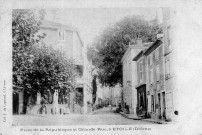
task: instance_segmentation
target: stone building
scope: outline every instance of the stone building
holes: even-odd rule
[[[175,32],[176,32],[177,23],[178,22],[174,21],[177,17],[176,16],[176,12],[174,9],[168,8],[162,8],[163,18],[163,25],[164,41],[163,39],[164,45],[164,56],[165,62],[164,60],[165,70],[165,76],[166,100],[166,119],[168,120],[175,121],[179,112],[178,111],[178,90],[176,84],[175,62],[176,56],[175,58],[176,54],[175,48],[176,44]]]
[[[175,11],[168,8],[162,8],[163,22],[163,34],[157,34],[157,39],[152,45],[136,54],[133,58],[133,61],[136,63],[133,68],[136,69],[136,72],[131,72],[136,77],[132,78],[137,83],[134,83],[137,93],[136,100],[137,98],[137,110],[136,108],[137,115],[146,117],[157,120],[175,121],[179,112],[178,111],[178,90],[176,86],[176,82],[175,64],[175,51],[174,47],[175,43],[174,32],[176,25],[173,20],[175,16]]]
[[[79,72],[79,76],[76,80],[76,92],[70,92],[70,95],[68,101],[70,112],[75,113],[85,113],[90,112],[91,109],[92,95],[91,80],[92,82],[91,73],[91,64],[90,60],[87,59],[86,49],[78,31],[76,28],[67,26],[67,25],[46,20],[44,20],[41,25],[38,34],[42,34],[45,33],[46,35],[43,41],[45,45],[50,46],[54,49],[55,49],[59,50],[63,52],[65,56],[73,59],[76,65]],[[59,107],[60,108],[64,106],[57,104],[61,104],[58,99],[58,93],[56,92],[55,91],[54,95],[48,94],[48,100],[51,100],[53,104]],[[19,93],[19,113],[22,113],[23,95],[23,93]],[[40,100],[40,93],[38,93],[36,99],[37,97],[37,101]],[[56,113],[59,113],[59,109],[57,109]],[[32,110],[27,109],[31,112],[33,112],[33,108]],[[52,113],[48,111],[47,113]]]
[[[135,86],[137,85],[136,72],[137,69],[134,67],[136,67],[136,63],[133,59],[139,52],[147,48],[151,44],[149,43],[142,43],[142,41],[141,39],[137,39],[137,42],[129,46],[124,55],[121,61],[123,65],[123,89],[122,87],[123,93],[123,105],[124,109],[127,113],[136,114],[137,96],[137,92]]]
[[[110,104],[115,107],[118,107],[121,102],[121,87],[118,85],[115,86],[110,88]]]
[[[146,116],[148,100],[147,101],[146,85],[146,56],[144,54],[144,50],[140,51],[141,52],[137,54],[137,56],[132,60],[135,61],[136,61],[136,68],[137,73],[135,75],[137,78],[137,83],[135,87],[137,90],[137,103],[136,112],[138,116]]]
[[[155,119],[165,119],[166,106],[165,103],[165,96],[164,79],[164,75],[163,56],[163,45],[162,38],[157,40],[156,41],[155,43],[146,50],[144,54],[146,57],[146,84],[147,102],[148,100],[147,107],[147,115]]]

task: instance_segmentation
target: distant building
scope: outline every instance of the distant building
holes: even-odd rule
[[[103,101],[102,101],[105,105],[109,105],[110,103],[110,88],[108,87],[101,86],[101,88],[103,96],[101,97],[103,97]]]
[[[116,87],[111,87],[110,90],[110,101],[112,106],[118,107],[118,106],[121,102],[121,87],[118,85],[114,86]]]

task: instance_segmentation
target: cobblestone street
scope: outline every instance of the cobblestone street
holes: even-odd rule
[[[141,125],[152,124],[152,123],[139,120],[134,120],[125,118],[118,113],[115,113],[111,111],[109,111],[109,108],[105,108],[97,110],[94,113],[86,115],[75,114],[65,115],[21,115],[14,115],[13,120],[13,125],[16,126],[46,126],[51,125],[55,126],[70,125]]]

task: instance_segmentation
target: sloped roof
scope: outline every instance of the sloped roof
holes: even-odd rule
[[[60,23],[55,22],[47,20],[43,20],[41,26],[42,27],[55,28],[62,28],[67,30],[76,31],[78,30],[74,27],[71,27],[67,25]]]
[[[154,42],[148,42],[146,43],[142,43],[142,45],[138,45],[134,44],[129,46],[123,56],[121,60],[122,64],[123,62],[131,49],[142,49],[143,50],[149,48],[152,44]]]
[[[148,55],[155,49],[160,45],[163,43],[162,39],[157,39],[148,49],[144,51],[144,55]]]
[[[72,27],[64,24],[51,21],[47,20],[43,20],[41,26],[40,27],[44,28],[57,29],[61,29],[59,28],[71,31],[75,31],[78,36],[79,39],[83,47],[84,45],[83,40],[81,38],[80,33],[76,27]]]

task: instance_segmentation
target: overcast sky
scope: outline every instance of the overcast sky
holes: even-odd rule
[[[155,8],[80,8],[78,9],[50,9],[46,10],[46,19],[54,21],[59,22],[72,26],[77,27],[81,35],[83,41],[85,45],[90,45],[94,38],[95,37],[101,33],[104,28],[119,21],[125,17],[134,15],[143,16],[148,20],[154,19],[156,17],[157,9]]]

